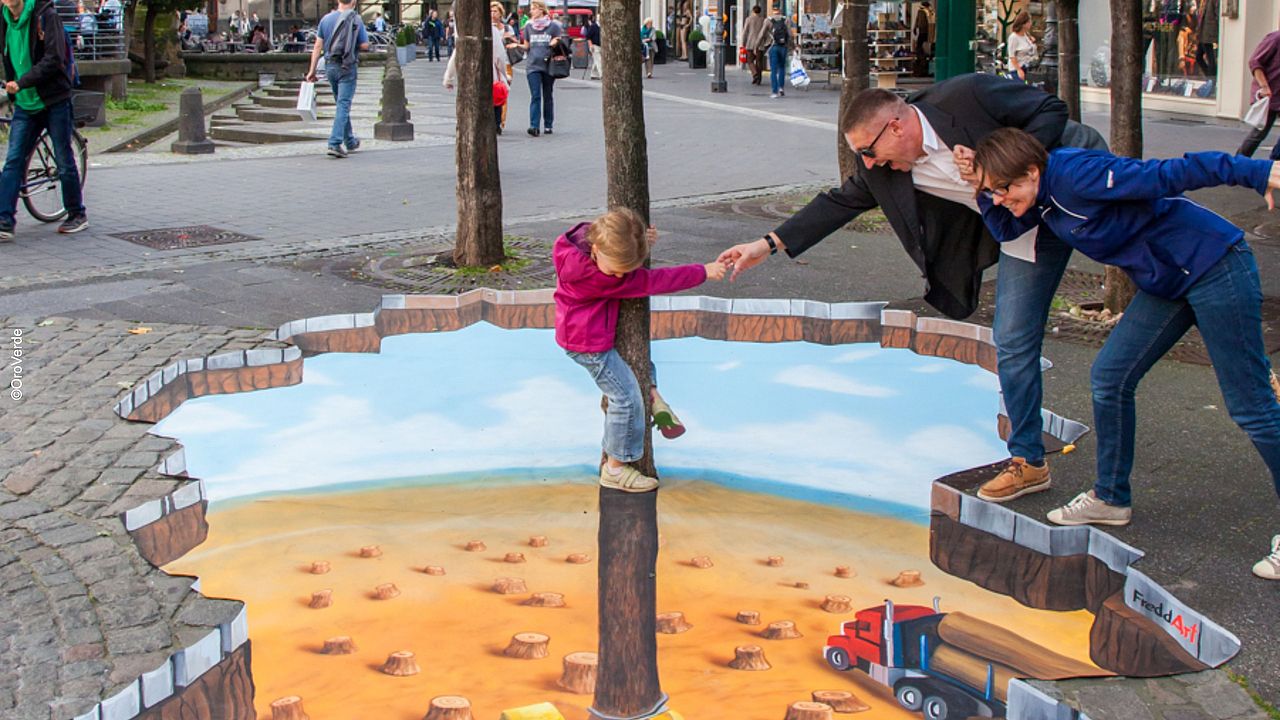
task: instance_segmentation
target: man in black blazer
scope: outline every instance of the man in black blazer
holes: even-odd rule
[[[1064,101],[1023,83],[991,75],[971,74],[947,80],[902,99],[885,90],[874,89],[861,92],[839,124],[850,147],[863,161],[841,187],[822,193],[764,238],[727,249],[718,259],[734,265],[733,277],[782,249],[790,258],[799,255],[864,212],[879,207],[927,282],[924,300],[944,314],[962,320],[976,309],[983,271],[999,261],[994,328],[1002,396],[1012,428],[1008,441],[1012,463],[978,491],[981,498],[1000,503],[1050,487],[1050,478],[1042,441],[1040,357],[1044,327],[1052,300],[1072,249],[1045,229],[1000,247],[989,234],[978,213],[972,186],[971,148],[996,129],[1015,126],[1032,134],[1050,149],[1062,145],[1106,149],[1105,143],[1095,130],[1070,121]]]

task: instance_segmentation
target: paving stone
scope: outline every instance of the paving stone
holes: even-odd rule
[[[116,485],[130,485],[146,471],[140,468],[113,467],[103,471],[97,479],[99,484]]]
[[[117,467],[132,468],[152,468],[159,464],[159,454],[155,452],[131,451],[121,455],[115,462]]]
[[[148,653],[170,648],[172,644],[171,630],[167,625],[159,624],[149,625],[106,631],[106,639],[108,648],[111,653],[117,655]]]
[[[53,547],[60,548],[85,542],[98,536],[96,529],[86,525],[76,525],[62,529],[43,533],[41,537],[43,541]]]
[[[1138,693],[1138,684],[1114,683],[1086,684],[1075,689],[1073,694],[1079,705],[1080,710],[1088,715],[1091,720],[1157,720]]]

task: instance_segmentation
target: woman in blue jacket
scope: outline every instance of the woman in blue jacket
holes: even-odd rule
[[[1240,229],[1180,194],[1193,189],[1222,185],[1247,186],[1263,194],[1272,208],[1271,190],[1280,186],[1280,164],[1214,152],[1190,153],[1179,159],[1144,161],[1118,157],[1105,152],[1065,148],[1048,153],[1034,137],[1018,129],[999,129],[974,149],[973,165],[981,183],[977,200],[987,226],[998,241],[1007,242],[1040,225],[1094,260],[1124,269],[1140,289],[1094,361],[1091,376],[1097,443],[1097,479],[1094,488],[1048,514],[1051,522],[1062,525],[1126,525],[1131,517],[1130,474],[1134,456],[1136,386],[1143,376],[1194,324],[1201,332],[1231,417],[1247,433],[1269,469],[1280,495],[1280,404],[1271,388],[1261,326],[1261,293],[1257,265]],[[1255,575],[1280,581],[1280,535],[1275,536],[1271,555],[1254,566]]]

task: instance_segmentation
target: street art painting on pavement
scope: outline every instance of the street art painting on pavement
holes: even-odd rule
[[[869,718],[1024,716],[1048,700],[1017,679],[1180,672],[1216,665],[1234,654],[1233,638],[1129,567],[1141,553],[1088,528],[1053,530],[934,480],[1002,460],[1006,450],[996,431],[999,397],[987,338],[980,329],[863,307],[812,304],[753,314],[685,297],[685,307],[655,304],[653,353],[660,388],[689,431],[673,442],[654,435],[659,473],[658,664],[671,709],[686,718],[821,718],[848,713]],[[474,718],[588,718],[595,672],[597,604],[597,468],[602,419],[598,391],[553,342],[547,304],[490,302],[427,307],[408,318],[414,298],[388,299],[378,314],[284,327],[278,334],[314,356],[253,367],[253,361],[192,364],[120,409],[128,417],[159,420],[153,432],[182,441],[181,471],[201,481],[208,537],[164,558],[166,571],[199,576],[202,594],[245,601],[258,717],[447,717],[465,702]],[[273,380],[236,382],[195,374],[272,372]]]

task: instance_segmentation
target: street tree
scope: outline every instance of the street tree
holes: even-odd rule
[[[842,82],[838,116],[840,121],[837,131],[837,152],[840,181],[855,174],[859,159],[849,148],[843,133],[844,119],[852,109],[854,98],[870,85],[870,55],[867,28],[869,5],[868,0],[842,0],[840,34],[842,41]]]
[[[456,168],[457,233],[453,258],[457,266],[491,266],[504,261],[501,185],[493,101],[492,27],[488,0],[457,0],[453,6],[457,25],[456,60],[457,77],[455,162]]]
[[[1112,35],[1111,70],[1111,127],[1110,140],[1111,150],[1115,155],[1140,158],[1143,152],[1142,115],[1142,86],[1143,66],[1142,11],[1141,4],[1128,0],[1111,0]],[[1122,312],[1137,292],[1131,278],[1120,269],[1108,266],[1105,271],[1104,307],[1114,313]]]
[[[598,538],[599,663],[593,710],[612,717],[637,717],[661,704],[663,698],[657,668],[656,622],[657,492],[631,494],[601,487]],[[640,0],[610,0],[600,4],[602,37],[603,107],[608,207],[632,209],[648,221],[650,203],[639,32]],[[649,388],[650,328],[648,298],[622,300],[614,347],[632,369],[641,388]],[[657,477],[650,434],[645,432],[644,455],[634,466],[642,473]],[[644,391],[645,417],[649,414],[651,398]]]
[[[1058,95],[1067,104],[1070,118],[1078,122],[1081,118],[1080,103],[1080,50],[1078,20],[1080,0],[1058,0],[1056,8],[1057,14],[1058,66]]]
[[[141,4],[145,6],[146,12],[143,29],[143,58],[144,80],[148,84],[156,82],[156,25],[159,17],[170,16],[175,12],[196,10],[202,5],[204,0],[141,0]]]

